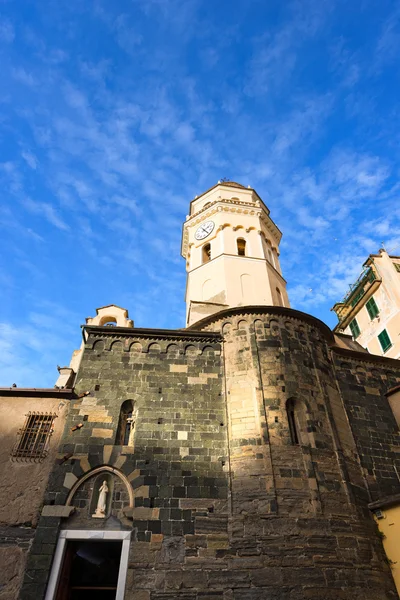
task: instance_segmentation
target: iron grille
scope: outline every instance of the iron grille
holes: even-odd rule
[[[18,432],[18,437],[15,445],[11,453],[12,457],[23,459],[33,459],[42,460],[47,456],[48,452],[49,441],[53,431],[53,422],[57,415],[55,414],[47,414],[35,412],[31,412],[26,415],[26,420],[24,425]]]

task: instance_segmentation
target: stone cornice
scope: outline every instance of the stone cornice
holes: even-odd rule
[[[219,332],[191,331],[184,329],[169,330],[165,329],[136,328],[93,326],[83,325],[83,332],[94,337],[121,338],[128,337],[134,339],[173,340],[208,342],[218,342],[222,340],[222,336]]]
[[[43,398],[52,399],[59,398],[70,399],[75,397],[75,392],[71,389],[43,388],[24,388],[12,387],[10,388],[0,388],[0,397],[10,396],[17,397],[26,397]]]
[[[290,318],[299,320],[307,323],[320,329],[329,344],[335,344],[334,336],[331,330],[327,325],[317,318],[313,316],[291,308],[269,305],[250,305],[225,309],[218,312],[197,322],[187,329],[197,328],[198,329],[207,326],[216,320],[227,318],[231,316],[244,314],[265,314]]]
[[[400,361],[396,359],[368,353],[369,352],[362,352],[344,348],[335,345],[330,349],[337,355],[343,356],[343,357],[372,364],[383,364],[389,367],[395,368],[400,371]]]

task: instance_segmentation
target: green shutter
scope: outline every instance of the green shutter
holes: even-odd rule
[[[383,352],[386,352],[392,345],[388,334],[385,328],[378,336],[378,339],[382,348]]]
[[[356,319],[353,319],[349,324],[350,329],[353,337],[354,338],[356,339],[360,334],[360,329],[359,327]]]
[[[379,310],[377,305],[373,297],[371,297],[366,304],[366,307],[369,315],[372,321],[379,313]]]
[[[400,271],[400,263],[393,263],[395,267],[395,268],[399,273]]]

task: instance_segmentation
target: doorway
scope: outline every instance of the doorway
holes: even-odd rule
[[[123,600],[125,592],[125,587],[130,541],[130,532],[124,531],[71,531],[61,531],[56,551],[45,599],[50,600]]]
[[[71,541],[67,542],[56,595],[56,600],[115,600],[117,589],[122,543],[117,541]]]

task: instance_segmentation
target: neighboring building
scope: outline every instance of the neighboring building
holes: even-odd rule
[[[363,272],[342,301],[334,305],[333,309],[338,316],[339,322],[334,328],[334,332],[342,332],[352,336],[357,342],[371,353],[382,355],[392,358],[400,359],[400,256],[389,256],[385,250],[381,249],[378,254],[371,254],[365,263]]]
[[[400,361],[369,354],[347,335],[336,335],[320,320],[290,308],[276,253],[280,235],[255,191],[231,182],[219,184],[194,201],[183,231],[183,252],[188,264],[187,329],[136,329],[125,310],[114,305],[103,307],[83,327],[83,347],[74,353],[70,366],[60,369],[59,384],[74,386],[64,432],[43,499],[44,504],[27,563],[20,600],[112,600],[355,600],[394,600],[397,595],[392,573],[397,578],[396,557],[387,559],[372,513],[390,501],[391,511],[399,507],[399,434],[396,420],[399,410]]]
[[[25,389],[13,387],[0,389],[0,520],[0,600],[13,600],[18,597],[18,592],[23,579],[26,557],[34,536],[39,519],[49,475],[53,468],[65,422],[72,391],[67,389]]]

